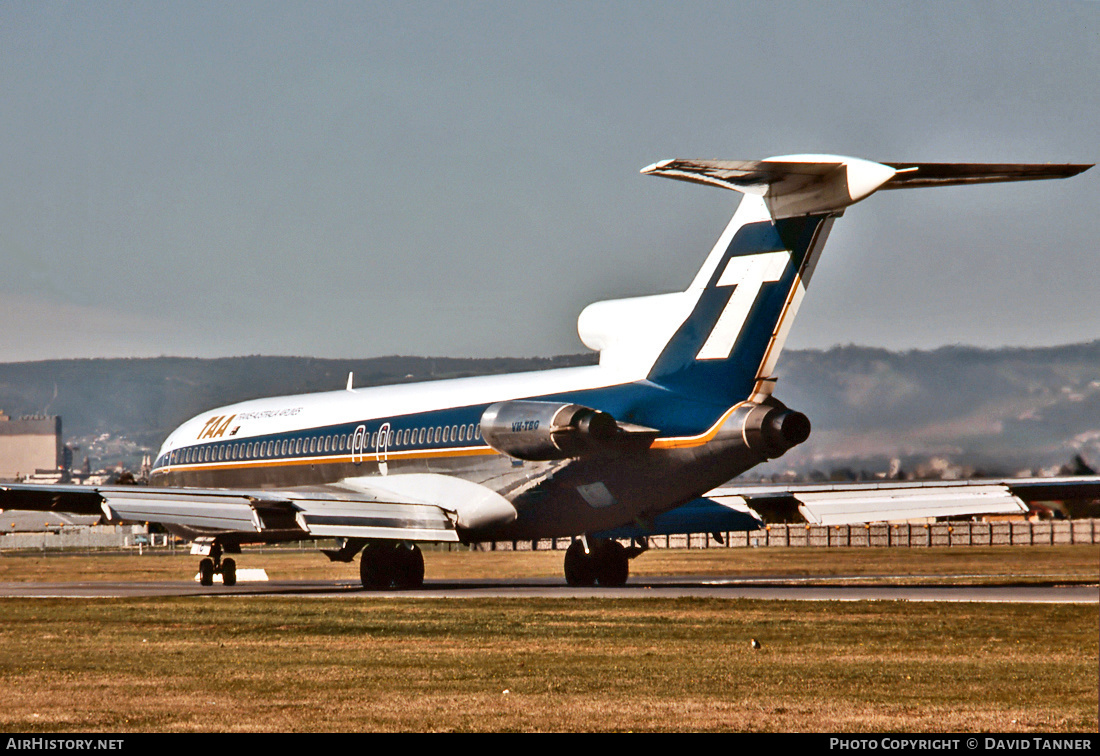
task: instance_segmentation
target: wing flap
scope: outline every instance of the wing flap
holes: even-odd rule
[[[788,486],[751,486],[715,489],[707,496],[720,501],[730,497],[741,497],[768,521],[793,521],[795,513],[809,523],[823,525],[839,525],[987,514],[1024,514],[1029,508],[1010,488],[1007,482],[958,482],[889,482],[828,485],[796,484]]]
[[[330,485],[306,489],[243,490],[188,488],[106,487],[14,485],[0,488],[0,506],[39,511],[59,511],[102,514],[112,521],[153,522],[185,528],[194,533],[255,535],[258,542],[264,540],[264,532],[277,533],[277,540],[285,540],[286,530],[301,530],[303,537],[347,537],[454,542],[459,540],[452,520],[441,506],[388,490],[358,486],[354,490]]]
[[[69,484],[44,485],[40,484],[0,484],[0,509],[11,509],[33,511],[51,511],[95,515],[101,515],[102,498],[97,489],[92,487]]]
[[[258,533],[264,528],[256,510],[246,496],[219,494],[189,494],[186,489],[167,493],[162,489],[151,489],[148,493],[141,491],[115,491],[103,492],[103,510],[108,519],[143,522],[155,522],[171,525],[180,525],[192,528]]]
[[[459,542],[458,528],[471,531],[513,521],[517,513],[508,501],[492,490],[472,482],[432,473],[371,478],[352,478],[333,484],[294,488],[242,490],[193,488],[160,488],[136,486],[7,485],[0,487],[0,507],[45,511],[59,511],[103,514],[112,521],[155,522],[188,530],[191,535],[245,535],[249,541],[284,540],[298,530],[302,537],[345,537],[440,542]]]
[[[384,501],[396,501],[434,505],[453,516],[454,523],[475,540],[480,539],[495,528],[509,524],[517,518],[517,512],[510,502],[498,493],[481,484],[447,475],[428,473],[413,473],[380,477],[361,477],[344,479],[338,484],[341,488],[372,496]]]
[[[380,502],[340,501],[295,498],[293,504],[297,511],[296,520],[301,528],[318,537],[342,537],[441,542],[458,542],[460,538],[450,517],[439,506],[419,504],[400,504]]]
[[[808,522],[821,525],[841,525],[880,521],[890,521],[981,514],[1021,514],[1027,512],[1027,506],[1004,486],[974,486],[961,489],[941,488],[814,492],[799,493],[794,496],[800,503],[799,510]]]

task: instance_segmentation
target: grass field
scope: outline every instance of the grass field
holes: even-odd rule
[[[695,599],[413,599],[397,595],[327,599],[244,597],[94,600],[0,599],[0,731],[622,731],[1097,731],[1098,610],[1096,605],[939,604],[892,602],[800,602]],[[684,574],[912,574],[927,579],[967,573],[997,579],[1098,578],[1100,549],[1092,546],[933,550],[779,549],[653,552],[634,561],[635,572],[662,571]],[[0,558],[0,581],[76,578],[176,579],[194,569],[194,557],[5,557]],[[516,577],[560,574],[560,554],[497,553],[427,553],[428,576],[472,577],[501,570]],[[355,565],[331,565],[314,553],[243,554],[241,566],[265,566],[276,577],[350,577]]]

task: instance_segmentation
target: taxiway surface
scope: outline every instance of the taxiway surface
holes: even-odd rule
[[[1100,603],[1100,586],[1096,583],[1068,582],[1030,583],[967,583],[964,576],[953,576],[948,584],[906,584],[897,576],[818,578],[726,578],[681,576],[634,578],[622,588],[571,588],[558,578],[496,580],[428,580],[422,589],[411,591],[365,591],[357,581],[275,581],[243,583],[233,587],[204,587],[190,581],[128,582],[0,582],[0,597],[128,598],[133,597],[214,596],[388,597],[447,598],[606,598],[693,597],[737,599],[844,601],[950,601],[955,602]]]

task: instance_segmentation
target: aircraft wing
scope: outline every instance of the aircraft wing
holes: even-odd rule
[[[190,537],[223,536],[240,544],[314,537],[339,537],[458,543],[462,528],[475,534],[478,528],[510,521],[517,513],[507,500],[481,485],[441,475],[424,474],[374,478],[352,478],[334,484],[278,489],[155,488],[142,486],[105,486],[0,484],[0,508],[104,515],[110,521],[155,522],[174,528]]]
[[[817,525],[840,525],[987,514],[1025,514],[1031,502],[1100,499],[1100,476],[947,481],[873,481],[852,483],[798,484],[783,485],[749,484],[723,486],[651,520],[598,534],[602,537],[623,538],[705,532],[725,532],[760,529],[768,522],[807,522]]]
[[[956,481],[946,484],[938,482],[892,482],[853,484],[719,488],[708,493],[708,497],[720,502],[731,498],[738,499],[757,512],[767,521],[778,521],[800,519],[815,525],[842,525],[889,521],[984,514],[1022,514],[1028,512],[1028,506],[1002,483]]]
[[[966,516],[980,514],[1026,514],[1029,502],[1100,498],[1100,476],[940,481],[877,481],[825,484],[794,484],[786,486],[750,485],[715,489],[707,496],[740,496],[751,507],[767,517],[796,511],[807,523],[827,525],[853,524],[934,517]]]

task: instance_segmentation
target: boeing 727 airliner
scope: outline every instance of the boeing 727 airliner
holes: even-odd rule
[[[184,423],[165,440],[152,468],[150,487],[1,486],[0,506],[102,512],[109,521],[152,521],[196,542],[202,583],[236,581],[233,554],[244,544],[327,538],[339,539],[329,558],[350,562],[359,552],[361,581],[367,588],[418,587],[424,579],[420,542],[470,542],[573,537],[564,561],[570,585],[620,585],[627,580],[630,559],[645,546],[624,547],[618,537],[635,538],[701,523],[706,530],[754,529],[761,522],[750,504],[789,500],[811,521],[845,522],[1022,509],[1023,490],[1004,483],[936,488],[881,485],[875,490],[737,489],[715,487],[803,442],[810,434],[810,419],[776,399],[774,369],[833,223],[847,208],[879,190],[1071,177],[1090,165],[880,163],[830,155],[795,155],[756,161],[666,160],[641,172],[738,191],[746,195],[690,285],[681,292],[595,303],[580,313],[581,340],[601,356],[596,366],[375,388],[344,390],[250,401],[211,410]],[[1079,482],[1097,496],[1100,480]]]

